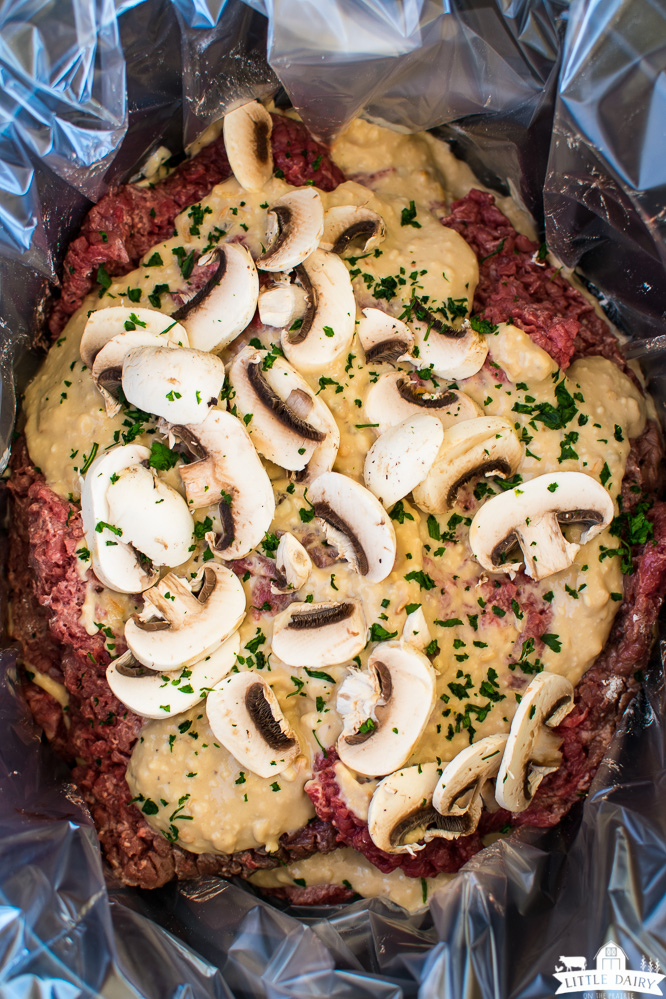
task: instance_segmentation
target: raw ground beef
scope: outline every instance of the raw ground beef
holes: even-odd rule
[[[152,830],[131,800],[124,773],[142,722],[114,698],[104,679],[109,658],[102,634],[88,635],[79,621],[86,585],[79,572],[76,550],[82,543],[80,510],[51,491],[31,462],[23,440],[14,445],[11,466],[12,527],[9,560],[12,633],[23,645],[25,663],[65,684],[70,696],[66,710],[40,687],[28,681],[23,688],[34,716],[60,754],[75,765],[73,775],[88,800],[106,857],[115,873],[128,884],[154,888],[174,878],[192,878],[201,874],[242,875],[334,849],[342,842],[356,847],[385,872],[399,866],[412,877],[456,870],[481,847],[481,834],[506,824],[553,825],[588,787],[622,712],[637,688],[633,672],[647,659],[658,609],[666,587],[666,505],[656,504],[651,512],[656,543],[636,552],[636,573],[627,579],[625,595],[606,648],[577,687],[575,708],[561,727],[564,763],[544,781],[531,808],[518,816],[485,813],[477,834],[453,842],[435,841],[414,858],[387,855],[371,844],[366,825],[346,810],[333,775],[334,749],[318,759],[318,774],[310,792],[319,817],[293,834],[282,836],[277,854],[257,850],[222,856],[190,854]],[[481,274],[473,309],[495,323],[511,318],[565,368],[576,355],[603,354],[627,370],[614,338],[586,300],[553,269],[533,259],[538,246],[515,232],[488,194],[471,190],[442,221],[462,234],[478,254]],[[110,276],[128,272],[152,245],[171,234],[174,217],[230,174],[221,138],[151,188],[128,186],[114,189],[89,211],[78,236],[67,250],[61,294],[50,315],[50,331],[56,336],[94,284],[97,268],[103,264]],[[333,189],[345,177],[299,122],[275,115],[272,142],[275,165],[293,185],[312,179],[323,190]],[[652,497],[660,493],[661,444],[657,428],[652,426],[632,445],[625,481],[626,508],[637,501],[628,484],[637,485]],[[325,886],[276,888],[271,892],[298,905],[345,901],[351,895],[347,887]],[[492,595],[498,606],[515,598],[526,605],[525,637],[543,630],[529,608],[529,580],[517,579]],[[262,555],[234,568],[252,573],[257,598],[269,591],[272,574]]]
[[[559,270],[538,259],[539,245],[516,231],[508,220],[499,210],[492,195],[472,189],[464,198],[452,203],[449,215],[442,218],[442,224],[457,231],[476,252],[479,263],[479,280],[474,299],[473,312],[497,324],[511,320],[552,356],[563,370],[579,356],[598,355],[605,356],[627,372],[627,366],[616,339],[612,336],[606,323],[597,315],[592,304],[563,277]]]

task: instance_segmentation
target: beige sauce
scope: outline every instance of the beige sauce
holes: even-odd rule
[[[319,854],[298,862],[270,870],[258,871],[248,879],[259,887],[309,886],[344,883],[365,898],[387,897],[410,912],[415,912],[425,907],[437,889],[445,886],[455,875],[442,874],[430,879],[408,878],[400,869],[386,875],[378,870],[362,855],[350,848],[344,847],[325,855]]]
[[[469,519],[478,505],[468,492],[467,503],[436,519],[441,533],[455,531],[455,543],[434,540],[427,517],[405,499],[403,522],[395,521],[398,549],[394,569],[383,583],[368,586],[344,561],[313,572],[298,597],[316,601],[354,598],[362,602],[367,622],[400,637],[409,604],[421,604],[437,649],[433,662],[438,672],[436,709],[409,762],[449,761],[473,739],[509,728],[520,695],[532,676],[517,665],[529,606],[493,611],[492,586],[472,556],[467,541]],[[302,757],[275,782],[243,772],[227,751],[214,744],[202,704],[183,714],[146,724],[132,758],[127,778],[149,822],[193,852],[230,852],[258,845],[273,851],[281,834],[298,828],[314,814],[303,788],[317,751],[334,743],[342,724],[335,710],[336,687],[348,673],[345,665],[327,668],[328,681],[285,666],[269,653],[273,619],[250,612],[242,625],[238,669],[263,669],[301,743]],[[359,308],[376,302],[377,291],[395,278],[395,294],[376,303],[398,316],[413,292],[441,305],[450,297],[471,303],[478,278],[476,258],[465,242],[430,213],[444,214],[450,195],[461,196],[474,182],[470,172],[429,136],[405,136],[357,121],[334,146],[334,157],[349,175],[367,179],[373,190],[352,181],[323,196],[324,206],[363,203],[383,215],[388,235],[378,252],[349,263]],[[101,300],[92,295],[70,323],[26,393],[26,432],[31,456],[58,494],[79,497],[79,469],[94,440],[102,451],[127,431],[126,414],[108,420],[99,395],[78,357],[78,345],[88,309],[127,303],[127,289],[140,289],[142,308],[158,283],[184,288],[173,248],[201,249],[218,227],[230,238],[241,237],[255,255],[261,251],[266,207],[289,187],[275,178],[259,194],[248,194],[232,179],[217,186],[201,205],[210,209],[199,236],[190,234],[191,219],[185,211],[176,222],[178,235],[149,251],[146,262],[158,252],[164,266],[142,266],[114,283]],[[642,432],[645,404],[631,382],[604,358],[587,358],[571,366],[563,383],[576,402],[576,417],[562,430],[550,430],[513,406],[557,405],[555,363],[520,330],[505,324],[489,340],[491,364],[459,385],[489,414],[508,417],[526,442],[526,455],[518,471],[524,480],[546,472],[581,470],[604,480],[614,500],[618,497],[631,437]],[[599,559],[604,546],[615,547],[606,531],[581,549],[571,567],[531,587],[530,602],[552,610],[546,630],[558,640],[538,654],[543,667],[578,682],[604,645],[622,594],[622,578],[616,558]],[[388,365],[366,366],[356,337],[348,358],[308,379],[334,414],[342,435],[335,470],[361,481],[365,456],[375,437],[363,407],[370,384]],[[422,887],[399,873],[384,877],[352,851],[341,850],[259,878],[306,879],[308,884],[346,879],[363,895],[386,894],[410,908],[418,907]],[[269,467],[278,505],[271,532],[288,530],[302,538],[317,525],[303,522],[299,510],[308,511],[302,486],[291,487],[282,469]],[[134,606],[131,600],[105,591],[90,593],[82,615],[88,631],[104,620],[117,633]],[[347,805],[364,819],[373,783],[359,783],[350,771],[338,774]],[[428,590],[404,576],[422,570],[434,584]],[[189,563],[177,569],[184,575],[200,568],[201,545]],[[420,228],[400,223],[412,200]],[[150,444],[155,423],[146,424],[137,440]],[[262,327],[251,332],[268,344],[276,332]],[[165,313],[175,310],[171,295],[163,292],[160,305]],[[570,432],[576,457],[560,458]],[[216,511],[197,510],[198,520]],[[453,513],[463,520],[449,527]]]

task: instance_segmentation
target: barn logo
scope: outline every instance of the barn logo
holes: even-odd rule
[[[613,942],[608,942],[601,947],[595,956],[595,967],[588,969],[586,958],[581,956],[560,956],[555,968],[554,977],[561,983],[554,994],[585,993],[584,999],[596,999],[596,993],[612,992],[618,995],[643,994],[660,996],[664,995],[659,984],[665,977],[657,961],[642,957],[640,970],[627,969],[627,956],[621,947]]]

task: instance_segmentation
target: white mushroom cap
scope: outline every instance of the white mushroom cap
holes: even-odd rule
[[[282,535],[276,552],[276,567],[284,578],[287,590],[298,590],[307,582],[312,570],[312,561],[307,551],[294,535],[287,532]],[[277,592],[285,592],[285,587],[275,588]]]
[[[376,308],[364,308],[363,316],[358,325],[358,335],[364,350],[366,363],[395,362],[406,358],[414,344],[414,335],[408,326],[403,322]]]
[[[416,344],[419,350],[418,357],[411,362],[419,367],[432,367],[434,374],[453,379],[464,379],[474,374],[482,368],[488,352],[488,344],[482,335],[474,331],[466,319],[460,329],[450,326],[420,305],[414,310],[410,325],[415,334]]]
[[[125,357],[130,350],[139,347],[160,345],[169,348],[177,348],[179,344],[171,341],[171,331],[156,335],[142,330],[131,332],[123,332],[113,337],[98,352],[93,362],[91,371],[94,382],[104,399],[107,416],[113,417],[120,411],[121,405],[116,396],[122,377],[122,368]],[[176,323],[175,328],[183,329]]]
[[[218,261],[217,269],[200,290],[174,313],[174,317],[183,323],[187,330],[191,346],[202,351],[220,351],[234,340],[250,323],[255,313],[259,291],[259,281],[255,264],[247,248],[239,243],[223,243],[199,258],[195,267],[207,265],[214,260]]]
[[[423,652],[431,642],[432,636],[421,605],[417,609],[408,614],[404,623],[401,641],[410,645]]]
[[[214,550],[223,559],[233,559],[243,557],[259,544],[268,530],[275,514],[275,500],[270,480],[242,423],[229,413],[212,409],[204,422],[196,425],[171,427],[171,433],[183,441],[199,460],[178,467],[185,488],[188,504],[195,509],[218,504],[222,530],[220,537],[214,539]]]
[[[103,453],[91,465],[81,483],[81,509],[83,529],[87,546],[90,552],[93,571],[102,584],[117,592],[134,593],[140,592],[153,585],[157,576],[156,571],[141,562],[137,550],[122,540],[121,529],[111,524],[107,498],[107,493],[114,477],[127,469],[148,460],[150,453],[149,448],[133,444],[117,446]]]
[[[404,371],[392,371],[381,375],[377,381],[370,386],[363,406],[369,422],[377,425],[375,432],[379,435],[408,417],[421,413],[436,416],[445,428],[457,423],[483,415],[483,411],[469,396],[457,389],[442,388],[433,391],[418,385],[410,380]]]
[[[233,174],[240,185],[248,191],[259,191],[271,178],[273,171],[273,159],[270,140],[272,129],[272,119],[267,110],[259,102],[250,102],[228,113],[224,118],[223,129],[225,149]]]
[[[336,708],[344,719],[344,729],[336,744],[338,755],[347,767],[366,776],[382,776],[398,769],[408,759],[426,726],[435,702],[435,671],[427,658],[414,647],[397,642],[387,642],[376,646],[368,660],[368,673],[372,679],[376,692],[371,712],[367,715],[368,701],[367,690],[362,688],[360,705],[355,698],[358,673],[352,673],[341,686]]]
[[[387,509],[392,508],[395,503],[404,497],[426,478],[440,450],[444,434],[442,424],[436,417],[421,413],[407,418],[378,437],[366,455],[364,466],[364,480],[367,487]]]
[[[524,451],[511,422],[499,417],[480,417],[456,424],[444,430],[439,452],[427,476],[413,491],[414,501],[423,510],[430,513],[443,513],[454,505],[458,491],[465,484],[476,477],[493,475],[504,478],[513,474],[517,469],[523,457]]]
[[[222,680],[235,664],[240,647],[240,636],[236,632],[211,653],[191,665],[168,674],[168,687],[163,672],[150,670],[138,663],[129,651],[109,665],[106,672],[107,681],[113,693],[129,710],[144,718],[159,719],[169,717],[187,710],[206,697],[207,691]]]
[[[129,619],[125,626],[125,640],[135,659],[148,668],[167,671],[190,665],[211,652],[237,630],[245,615],[246,599],[242,583],[230,569],[217,563],[208,563],[193,581],[196,588],[200,583],[198,595],[194,594],[187,579],[168,572],[153,588],[144,592],[144,606],[140,614]]]
[[[372,493],[357,482],[340,473],[326,472],[313,481],[309,489],[309,498],[317,516],[323,523],[327,537],[340,553],[368,583],[377,583],[388,577],[393,568],[396,555],[396,537],[392,522],[383,507]]]
[[[268,778],[281,773],[294,762],[301,752],[298,739],[287,723],[277,698],[268,683],[255,672],[247,671],[228,676],[207,697],[206,710],[210,726],[215,737],[235,758],[241,766],[261,777]]]
[[[176,351],[163,347],[139,347],[129,351],[123,364],[122,383],[123,391],[127,400],[143,411],[162,417],[172,423],[196,424],[202,422],[216,403],[224,382],[224,366],[221,360],[214,355],[198,350],[184,348]]]
[[[488,795],[487,787],[497,774],[508,737],[504,732],[484,738],[465,748],[445,767],[433,793],[432,803],[434,808],[449,821],[448,829],[442,833],[446,838],[451,839],[470,834],[476,830],[483,809],[484,797]]]
[[[366,253],[378,246],[385,239],[386,231],[384,221],[380,215],[364,206],[342,205],[330,208],[324,215],[324,231],[319,245],[321,249],[343,255],[351,249],[356,253]]]
[[[302,287],[296,284],[283,281],[260,291],[258,299],[259,318],[262,324],[276,328],[282,329],[291,327],[295,320],[303,316],[306,309],[306,295]]]
[[[506,492],[493,497],[483,504],[474,516],[470,529],[469,541],[473,554],[487,571],[515,573],[521,569],[521,562],[511,557],[512,549],[519,545],[525,561],[525,572],[535,580],[543,579],[571,565],[580,547],[595,537],[609,525],[614,515],[614,507],[609,492],[596,480],[582,472],[560,472],[538,476]],[[562,534],[562,525],[583,524],[587,527],[580,537],[580,544],[568,542]]]
[[[325,407],[323,400],[319,400],[306,381],[290,364],[280,357],[271,358],[271,366],[264,366],[266,353],[249,346],[237,353],[229,369],[229,380],[235,392],[234,403],[241,417],[248,417],[248,431],[255,447],[266,458],[284,468],[297,471],[305,468],[316,448],[326,438],[326,433],[309,421],[310,414]]]
[[[351,601],[340,603],[331,602],[315,603],[294,603],[275,617],[273,631],[272,649],[274,654],[286,664],[295,667],[320,667],[336,665],[349,661],[362,650],[366,643],[367,629],[362,607],[359,603]]]
[[[407,853],[413,855],[434,838],[446,836],[448,830],[440,827],[446,822],[432,806],[432,793],[439,776],[439,770],[433,761],[402,769],[388,775],[380,782],[375,790],[368,809],[368,830],[374,844],[385,852],[393,854]]]
[[[298,268],[298,276],[306,292],[308,307],[299,330],[284,330],[281,336],[281,345],[288,360],[300,371],[321,371],[338,358],[348,353],[353,339],[356,311],[356,305],[352,286],[347,267],[337,255],[316,249]]]
[[[262,270],[272,272],[288,271],[300,264],[316,249],[323,231],[324,219],[323,208],[319,192],[312,187],[306,187],[291,191],[279,198],[268,210],[266,240],[269,248],[257,259],[257,266]]]
[[[141,333],[151,338],[148,342],[153,342],[152,337],[157,343],[165,339],[180,346],[189,347],[187,332],[171,317],[155,310],[137,307],[114,306],[98,309],[90,314],[85,326],[80,343],[80,359],[91,369],[98,354],[108,342],[119,335],[129,332]]]
[[[185,500],[179,493],[157,477],[154,471],[141,464],[136,464],[120,471],[108,487],[106,494],[110,523],[122,530],[123,542],[131,545],[157,565],[179,566],[190,558],[193,537],[194,522]]]
[[[574,702],[574,688],[569,680],[560,675],[544,671],[535,677],[524,692],[513,719],[496,781],[495,797],[500,806],[512,812],[523,811],[529,806],[540,783],[545,775],[556,770],[560,764],[559,741],[549,730],[557,727],[572,709]]]

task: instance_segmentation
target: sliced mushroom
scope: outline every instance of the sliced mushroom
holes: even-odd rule
[[[504,732],[486,737],[465,748],[445,767],[433,793],[432,806],[448,820],[448,829],[443,834],[445,838],[452,839],[471,834],[477,828],[484,804],[484,799],[492,796],[491,785],[498,772],[508,737]]]
[[[232,675],[221,682],[216,689],[209,694],[206,703],[207,717],[214,736],[235,758],[241,766],[261,777],[268,778],[281,773],[294,762],[300,753],[299,740],[287,723],[277,698],[268,683],[254,672],[247,671]]]
[[[163,347],[138,347],[130,350],[124,360],[122,372],[122,389],[127,400],[145,412],[160,416],[172,423],[196,424],[202,422],[216,404],[224,382],[224,366],[219,357],[203,351],[185,348],[176,351]]]
[[[415,334],[418,356],[412,362],[420,368],[430,366],[436,375],[453,379],[463,379],[471,376],[481,369],[488,352],[488,344],[482,335],[474,331],[466,319],[460,329],[450,326],[419,303],[414,309],[410,325]]]
[[[229,413],[213,409],[204,422],[196,425],[171,427],[169,432],[185,444],[198,460],[178,468],[185,488],[188,504],[195,509],[219,504],[219,516],[222,526],[220,535],[212,539],[215,551],[222,559],[233,559],[245,556],[262,540],[272,521],[275,511],[275,500],[270,480],[242,423]]]
[[[161,345],[168,348],[177,348],[180,344],[171,341],[170,331],[157,335],[138,330],[134,332],[124,332],[112,338],[98,352],[92,365],[92,372],[93,381],[104,399],[107,416],[113,417],[121,410],[121,404],[118,400],[118,391],[121,387],[123,362],[128,352],[134,348]],[[173,328],[182,330],[186,341],[185,330],[176,323]]]
[[[168,573],[152,588],[144,592],[144,606],[140,614],[132,616],[125,625],[125,640],[134,657],[148,668],[170,671],[196,662],[213,651],[237,630],[244,617],[246,601],[242,583],[230,569],[217,563],[208,563],[193,581],[193,589],[185,578]]]
[[[423,653],[432,640],[432,636],[428,624],[421,606],[406,616],[402,632],[401,641],[414,647]]]
[[[229,380],[235,392],[234,402],[240,415],[247,420],[248,431],[254,445],[263,456],[284,468],[296,471],[304,469],[312,457],[317,446],[326,439],[326,432],[310,422],[310,414],[319,414],[318,424],[322,424],[321,411],[327,408],[325,403],[317,397],[303,377],[287,362],[280,357],[272,358],[270,366],[266,364],[266,352],[247,346],[236,355],[229,370]]]
[[[250,323],[255,313],[259,291],[259,281],[255,264],[248,250],[241,243],[225,243],[199,258],[195,267],[206,266],[217,259],[217,269],[197,293],[174,313],[174,317],[183,323],[187,330],[191,346],[202,351],[220,351],[234,340]]]
[[[343,731],[336,743],[337,754],[345,765],[358,773],[373,777],[382,776],[397,770],[408,759],[426,726],[435,702],[435,671],[427,658],[415,648],[398,642],[386,642],[377,646],[369,657],[367,674],[352,673],[342,684],[337,698],[337,709],[344,721]],[[373,696],[369,696],[368,681],[372,682]]]
[[[305,187],[287,193],[271,206],[267,214],[267,228],[266,239],[269,247],[257,260],[258,269],[271,272],[289,271],[301,263],[316,249],[323,231],[323,208],[320,195],[313,187]]]
[[[189,343],[186,330],[171,317],[155,310],[136,307],[113,306],[108,308],[101,308],[91,313],[85,325],[80,344],[80,354],[82,362],[91,369],[100,351],[112,340],[120,335],[130,333],[147,337],[146,343],[158,343],[163,339],[179,346],[188,347]],[[102,369],[97,365],[98,377]],[[113,364],[107,366],[117,366],[117,359]]]
[[[272,119],[267,110],[257,101],[242,106],[226,114],[223,123],[224,145],[233,174],[240,185],[248,191],[260,191],[271,178],[273,171],[273,159],[270,139],[272,131]]]
[[[240,639],[237,631],[212,652],[189,666],[166,674],[161,671],[150,670],[138,664],[130,651],[112,662],[106,672],[107,681],[113,693],[130,710],[141,717],[155,719],[165,718],[185,711],[205,698],[208,691],[225,677],[235,664],[240,648]]]
[[[582,472],[561,472],[538,476],[513,489],[489,499],[475,514],[470,529],[469,541],[474,555],[487,571],[515,574],[522,566],[513,549],[521,548],[525,564],[525,572],[535,580],[540,580],[570,566],[580,548],[606,528],[614,517],[613,502],[608,491],[596,480]],[[585,529],[579,538],[580,544],[566,541],[561,528],[569,525],[584,525]]]
[[[365,412],[370,423],[377,425],[375,432],[379,435],[408,417],[424,412],[438,417],[445,429],[455,423],[472,419],[483,414],[482,410],[469,396],[457,389],[441,388],[433,391],[412,381],[402,370],[384,373],[369,389],[364,405]]]
[[[569,680],[560,675],[544,671],[535,677],[524,692],[513,719],[496,781],[495,796],[499,805],[512,812],[524,811],[530,804],[544,776],[558,769],[561,759],[559,748],[560,742],[551,730],[557,727],[572,709],[574,702],[574,688]]]
[[[312,666],[317,667],[337,665],[349,661],[362,650],[366,643],[367,628],[361,604],[354,601],[345,602],[293,603],[284,611],[277,615],[274,621],[272,648],[275,655],[289,666],[298,667]]]
[[[358,325],[358,335],[364,350],[366,363],[395,362],[406,358],[414,344],[414,335],[405,323],[376,308],[364,308],[363,316]]]
[[[414,501],[423,510],[430,513],[443,513],[453,506],[460,488],[477,477],[495,475],[503,479],[515,473],[523,457],[523,448],[511,423],[500,417],[480,417],[451,426],[444,431],[442,443],[438,455],[427,476],[413,491]]]
[[[324,370],[339,357],[348,353],[353,337],[356,312],[356,305],[352,286],[347,267],[337,255],[316,249],[297,269],[297,275],[306,293],[308,305],[300,327],[296,330],[288,329],[281,334],[281,345],[288,360],[301,372]]]
[[[386,231],[384,221],[379,214],[363,206],[343,205],[331,208],[325,213],[323,235],[319,244],[321,249],[342,255],[352,249],[356,254],[368,252],[378,246],[385,239]]]
[[[259,317],[262,324],[281,329],[289,329],[295,321],[303,316],[306,310],[306,298],[304,289],[297,284],[283,281],[264,289],[259,293],[258,302]]]
[[[326,536],[341,554],[368,583],[378,583],[385,579],[392,571],[396,555],[396,536],[391,520],[382,506],[371,492],[355,481],[340,473],[326,472],[314,480],[309,489],[309,497],[316,515],[323,523]]]
[[[385,777],[376,788],[368,808],[368,831],[375,845],[385,852],[393,854],[407,853],[413,855],[424,848],[432,840],[439,837],[450,838],[452,832],[456,833],[458,821],[441,815],[432,807],[432,794],[439,776],[439,770],[436,763],[429,762],[402,769]]]
[[[294,535],[287,532],[281,536],[276,553],[276,567],[283,580],[283,585],[271,584],[271,591],[276,592],[286,592],[298,590],[307,582],[312,570],[312,561],[307,551]]]
[[[106,499],[110,523],[122,531],[123,542],[142,552],[148,559],[157,565],[178,566],[190,559],[194,522],[185,499],[175,490],[158,478],[154,470],[142,464],[134,464],[115,474],[106,491]]]
[[[387,509],[392,508],[397,501],[403,498],[427,477],[439,452],[445,432],[440,421],[436,417],[421,413],[407,418],[378,437],[366,455],[364,466],[364,480],[367,487]]]
[[[153,585],[158,575],[150,561],[142,552],[123,540],[122,529],[111,523],[107,494],[114,478],[125,470],[148,460],[150,453],[148,448],[134,444],[112,448],[105,452],[92,463],[81,483],[81,503],[82,523],[87,547],[90,552],[93,571],[102,584],[117,592],[138,593]]]

